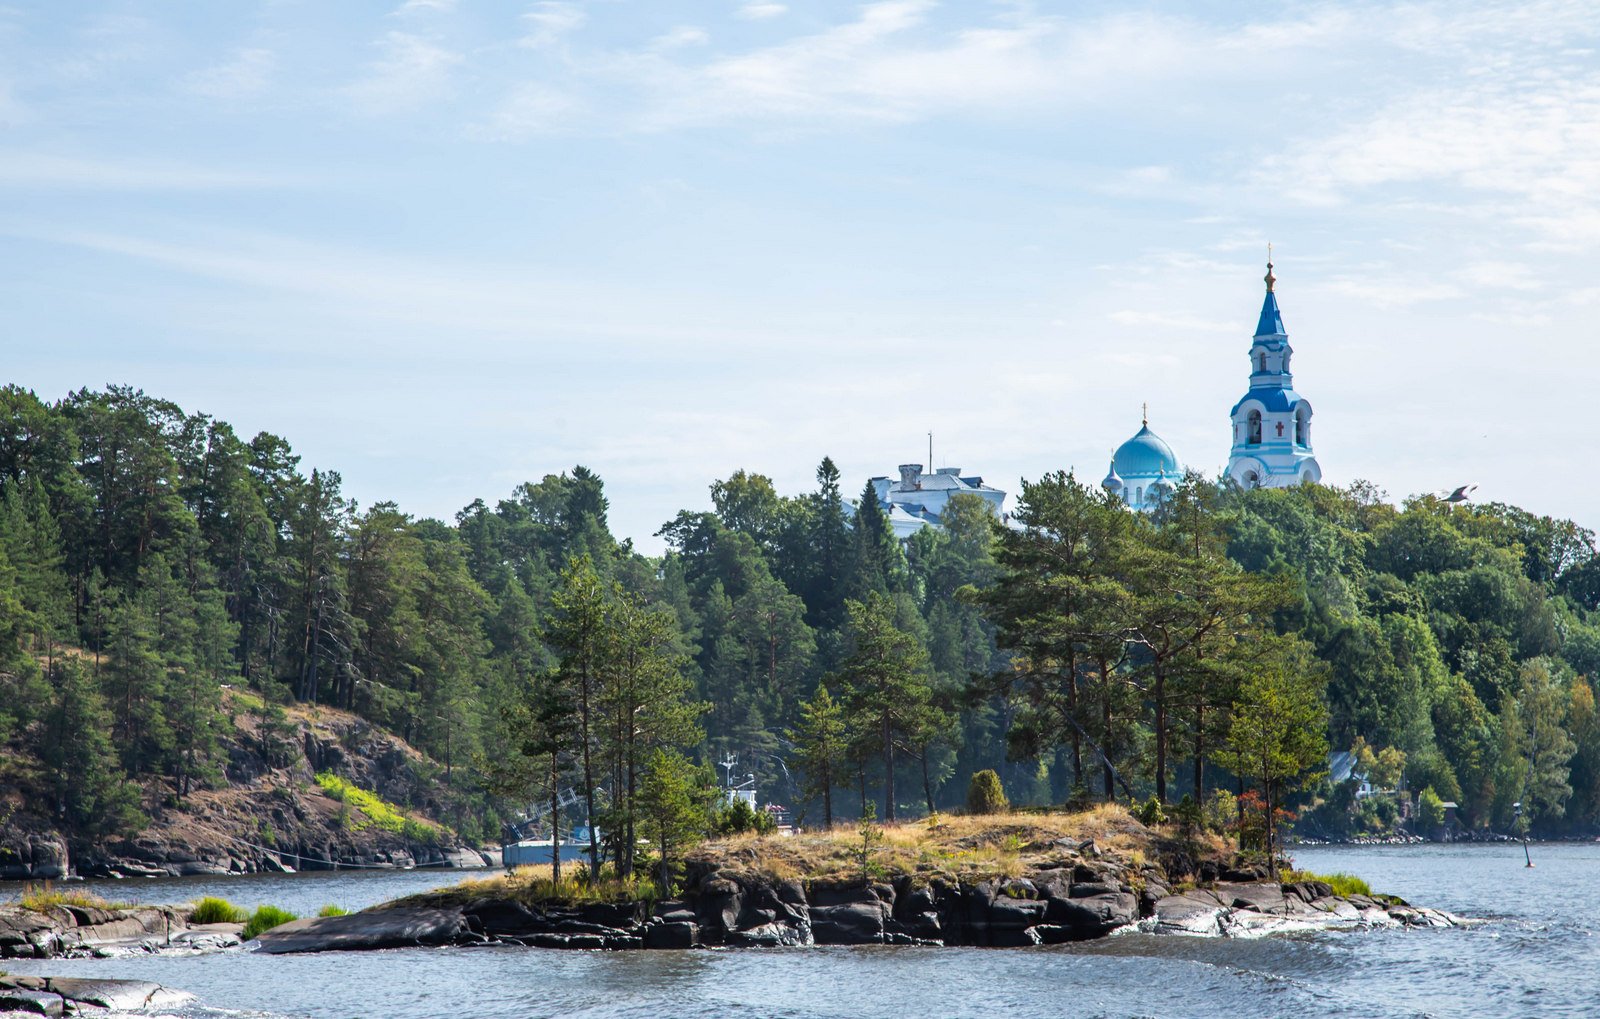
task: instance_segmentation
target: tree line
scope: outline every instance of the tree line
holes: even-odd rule
[[[610,533],[603,482],[583,466],[526,483],[492,503],[477,499],[446,521],[413,517],[392,503],[354,504],[336,471],[303,468],[288,441],[264,432],[246,440],[224,422],[125,387],[80,391],[51,404],[13,386],[0,392],[0,736],[9,773],[48,791],[53,816],[85,836],[126,829],[223,777],[227,687],[255,694],[265,715],[290,703],[334,705],[398,733],[436,762],[462,834],[491,840],[530,801],[560,815],[559,788],[580,790],[583,816],[601,821],[587,852],[630,869],[646,807],[679,766],[708,781],[707,764],[735,754],[763,794],[817,824],[874,806],[887,818],[959,805],[971,774],[993,768],[1015,803],[1212,800],[1250,790],[1325,830],[1385,822],[1382,804],[1356,804],[1345,788],[1296,782],[1320,768],[1322,746],[1387,751],[1396,784],[1456,801],[1467,824],[1507,826],[1519,800],[1548,828],[1590,828],[1600,821],[1600,728],[1589,678],[1600,665],[1600,565],[1589,530],[1504,505],[1451,506],[1424,495],[1395,508],[1368,485],[1241,491],[1192,475],[1155,514],[1131,513],[1067,473],[1023,483],[1008,525],[973,497],[952,498],[942,526],[897,542],[869,485],[852,501],[833,462],[821,460],[812,490],[784,496],[761,474],[739,470],[710,486],[710,509],[681,511],[661,527],[666,553],[648,557]]]

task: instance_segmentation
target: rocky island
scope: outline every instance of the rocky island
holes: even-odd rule
[[[947,945],[1016,947],[1090,940],[1130,928],[1167,933],[1230,936],[1297,930],[1398,926],[1452,927],[1461,921],[1438,910],[1414,907],[1397,898],[1344,889],[1318,877],[1278,871],[1231,853],[1221,841],[1146,828],[1120,807],[1107,806],[1081,813],[937,818],[883,828],[772,836],[742,836],[703,844],[686,859],[671,896],[660,896],[648,880],[553,883],[547,868],[529,868],[391,902],[354,914],[294,921],[265,932],[253,943],[262,952],[283,953],[441,945],[515,944],[546,948],[609,949],[831,945]]]

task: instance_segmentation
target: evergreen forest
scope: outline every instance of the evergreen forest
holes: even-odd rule
[[[465,505],[449,521],[415,517],[390,501],[357,506],[333,469],[306,467],[283,437],[238,435],[226,422],[122,386],[45,401],[17,386],[0,390],[0,786],[46,790],[53,818],[80,839],[127,831],[225,779],[228,692],[245,692],[264,718],[292,703],[336,706],[397,734],[436,763],[462,836],[491,843],[532,804],[548,803],[564,826],[590,815],[616,840],[607,851],[624,868],[652,816],[660,844],[677,837],[650,804],[677,795],[673,769],[707,776],[725,759],[808,826],[874,813],[887,820],[961,807],[972,775],[992,769],[1013,806],[1102,801],[1231,813],[1244,801],[1317,837],[1386,829],[1415,802],[1426,818],[1451,801],[1464,828],[1508,830],[1523,817],[1549,835],[1600,831],[1600,560],[1591,530],[1502,504],[1451,505],[1424,494],[1394,505],[1373,485],[1245,491],[1190,474],[1155,514],[1136,514],[1066,472],[1022,482],[1002,523],[976,497],[954,497],[941,528],[897,542],[877,501],[823,457],[810,491],[781,494],[765,476],[740,469],[709,485],[709,509],[685,509],[660,525],[666,554],[647,557],[609,531],[603,480],[581,465]],[[1327,751],[1348,751],[1379,797],[1328,776]]]

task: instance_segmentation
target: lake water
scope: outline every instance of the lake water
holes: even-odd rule
[[[1120,1017],[1407,1016],[1591,1016],[1600,1014],[1600,949],[1592,900],[1600,889],[1600,845],[1534,846],[1535,870],[1524,869],[1520,845],[1316,848],[1297,851],[1296,865],[1319,872],[1348,871],[1365,876],[1376,889],[1488,922],[1465,929],[1368,931],[1232,940],[1129,934],[1081,945],[1015,950],[881,948],[599,953],[510,948],[444,949],[276,957],[234,952],[208,956],[6,963],[11,971],[149,979],[197,993],[205,1003],[184,1017],[324,1017],[385,1019],[583,1017],[767,1017],[771,1019]],[[180,900],[220,893],[240,903],[271,902],[311,912],[327,901],[354,908],[455,879],[451,873],[379,872],[117,883],[96,890],[111,897]]]

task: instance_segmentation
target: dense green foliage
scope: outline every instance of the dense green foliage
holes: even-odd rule
[[[79,840],[127,830],[223,778],[229,703],[248,706],[269,734],[287,703],[332,704],[398,733],[438,764],[453,828],[493,839],[502,820],[537,813],[540,832],[597,820],[586,849],[631,874],[643,828],[668,822],[678,794],[662,769],[681,763],[694,802],[729,754],[762,792],[816,823],[879,801],[885,818],[961,805],[969,775],[992,768],[1018,805],[1191,796],[1206,818],[1226,818],[1218,792],[1259,795],[1265,817],[1296,807],[1313,833],[1382,823],[1394,803],[1314,781],[1326,748],[1355,751],[1378,787],[1434,790],[1469,825],[1506,827],[1519,800],[1543,829],[1592,828],[1600,821],[1600,720],[1590,679],[1600,668],[1600,561],[1588,530],[1503,505],[1453,506],[1425,496],[1392,507],[1368,487],[1241,491],[1190,477],[1155,515],[1133,514],[1066,474],[1026,483],[1005,526],[977,498],[952,498],[943,527],[897,543],[873,500],[852,507],[833,462],[823,459],[812,491],[781,496],[766,477],[739,470],[710,486],[710,510],[683,510],[661,528],[666,554],[648,558],[610,534],[602,481],[582,466],[520,485],[497,502],[475,501],[447,521],[413,518],[391,503],[356,506],[333,470],[305,470],[287,442],[266,432],[245,440],[225,423],[124,387],[44,402],[16,387],[0,393],[0,746],[50,801],[47,813]]]

